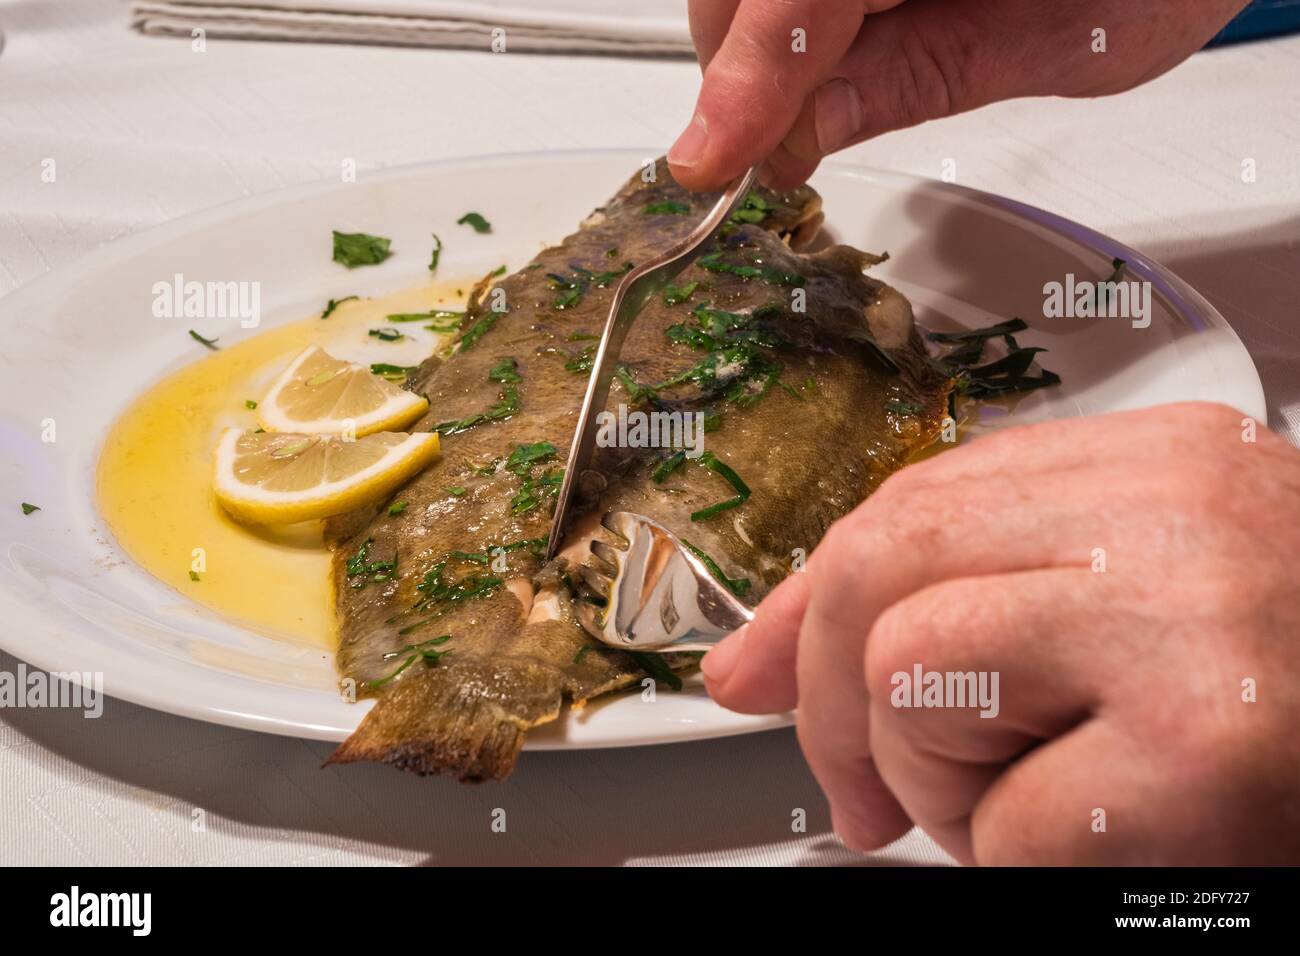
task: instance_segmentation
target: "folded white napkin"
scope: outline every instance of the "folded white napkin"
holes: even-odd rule
[[[135,0],[132,6],[133,24],[147,34],[192,36],[193,29],[202,28],[208,37],[413,45],[493,50],[494,29],[504,30],[505,51],[617,53],[632,55],[688,55],[692,54],[684,0],[532,0],[474,0],[468,3],[451,0]]]

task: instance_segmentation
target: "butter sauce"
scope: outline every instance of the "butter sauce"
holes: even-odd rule
[[[388,323],[387,314],[463,308],[463,293],[473,282],[441,282],[377,298],[343,301],[325,321],[317,316],[264,332],[211,353],[195,345],[202,358],[161,380],[133,402],[109,431],[99,458],[96,478],[98,506],[121,547],[145,570],[189,598],[250,629],[291,643],[334,650],[336,638],[329,550],[324,543],[320,521],[265,529],[238,524],[218,505],[212,490],[213,449],[220,431],[228,427],[257,429],[256,412],[245,403],[260,400],[274,379],[300,350],[314,343],[341,360],[414,366],[450,336],[426,330],[421,322]],[[387,343],[367,334],[378,327],[400,331],[402,340]]]

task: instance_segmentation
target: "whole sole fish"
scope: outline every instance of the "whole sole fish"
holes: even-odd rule
[[[428,396],[431,411],[411,429],[441,432],[443,456],[376,510],[331,521],[341,634],[337,666],[358,695],[378,702],[328,762],[380,761],[417,773],[449,773],[467,782],[507,776],[530,728],[557,718],[563,708],[695,664],[696,655],[631,655],[597,643],[575,622],[574,601],[595,599],[580,574],[597,515],[611,508],[648,514],[688,541],[743,600],[755,604],[815,547],[828,528],[937,435],[947,408],[950,380],[929,364],[904,297],[863,273],[878,258],[842,245],[802,255],[821,222],[820,199],[809,187],[780,195],[757,189],[711,247],[641,314],[626,341],[610,406],[637,433],[600,450],[595,461],[606,482],[596,507],[568,533],[560,559],[545,568],[542,560],[559,480],[613,289],[627,269],[686,234],[713,201],[678,187],[662,160],[637,174],[575,233],[499,283],[479,283],[452,347],[420,367],[407,386]]]

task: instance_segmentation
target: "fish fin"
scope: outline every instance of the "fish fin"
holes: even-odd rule
[[[364,761],[382,762],[421,775],[447,773],[464,782],[504,779],[511,773],[528,729],[558,717],[562,701],[561,675],[552,668],[527,659],[462,658],[458,660],[447,659],[399,681],[385,693],[355,731],[326,761],[326,765]]]

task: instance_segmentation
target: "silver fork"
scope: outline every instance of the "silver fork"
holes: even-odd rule
[[[705,651],[753,618],[753,613],[713,576],[703,560],[663,526],[639,514],[616,511],[605,514],[601,524],[617,538],[615,545],[594,538],[590,546],[594,559],[579,569],[586,583],[606,600],[604,607],[579,599],[577,614],[586,631],[605,643],[626,650],[659,651]]]
[[[699,250],[728,219],[756,181],[757,169],[751,168],[728,187],[701,222],[685,237],[657,256],[636,266],[621,280],[614,293],[608,318],[593,359],[592,370],[577,422],[555,508],[545,558],[552,561],[560,549],[564,530],[576,494],[580,491],[586,499],[595,499],[603,488],[603,477],[589,469],[595,447],[597,415],[604,410],[619,354],[628,330],[648,301],[686,268]]]

